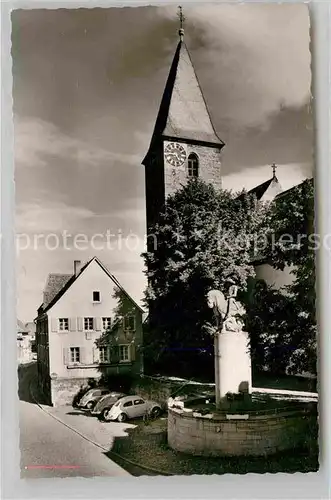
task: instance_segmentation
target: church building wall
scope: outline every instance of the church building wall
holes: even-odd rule
[[[219,148],[213,148],[209,146],[187,144],[187,158],[191,153],[195,153],[199,160],[199,178],[203,179],[206,182],[213,184],[214,187],[218,189],[222,188],[221,169],[221,152]],[[165,162],[165,197],[177,191],[180,185],[185,185],[188,181],[188,162],[187,159],[182,167],[173,167]]]

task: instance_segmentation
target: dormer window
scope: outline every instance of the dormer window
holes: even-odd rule
[[[191,178],[195,178],[199,177],[199,160],[196,154],[195,153],[191,153],[188,158],[188,177]]]
[[[100,291],[93,291],[93,302],[96,302],[97,303],[101,301],[100,295]]]

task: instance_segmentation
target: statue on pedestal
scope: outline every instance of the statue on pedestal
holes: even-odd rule
[[[220,332],[239,332],[243,330],[244,324],[241,317],[245,314],[245,310],[241,303],[236,300],[238,287],[234,283],[232,280],[227,281],[230,285],[227,299],[221,291],[217,290],[212,290],[207,293],[207,300],[208,306],[213,309],[215,321],[214,335]]]
[[[206,329],[214,338],[215,391],[215,401],[217,409],[223,408],[227,408],[228,403],[226,398],[229,393],[238,394],[243,392],[243,384],[245,384],[245,391],[249,392],[251,385],[251,371],[250,356],[247,346],[248,335],[244,330],[243,316],[245,312],[244,308],[236,298],[238,289],[232,280],[228,280],[228,285],[227,298],[220,290],[210,290],[207,295],[208,306],[213,310],[215,320],[213,325],[206,325]]]

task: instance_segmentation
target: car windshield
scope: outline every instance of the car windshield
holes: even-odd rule
[[[115,407],[116,405],[116,407],[120,405],[120,400],[118,400],[114,405]]]

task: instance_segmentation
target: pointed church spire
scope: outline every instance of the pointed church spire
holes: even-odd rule
[[[214,128],[189,53],[183,40],[184,34],[183,25],[184,17],[180,6],[178,15],[180,22],[179,34],[180,38],[172,63],[159,109],[149,150],[143,162],[144,165],[147,158],[154,148],[162,139],[191,141],[197,143],[218,147],[220,149],[224,146],[224,142],[219,138]]]

